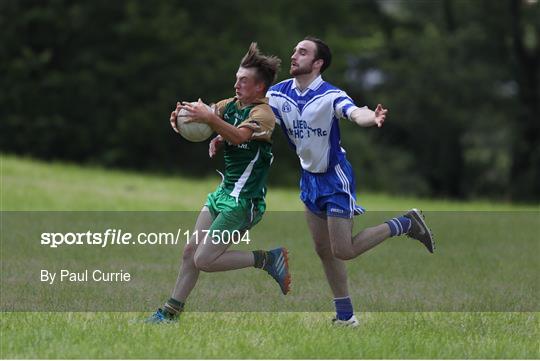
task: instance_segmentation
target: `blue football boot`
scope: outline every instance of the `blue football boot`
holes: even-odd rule
[[[160,308],[157,311],[145,320],[145,323],[155,324],[168,323],[172,323],[178,321],[179,315],[173,315],[167,312]]]
[[[290,290],[291,280],[291,276],[289,272],[288,257],[288,252],[286,248],[279,248],[268,251],[268,252],[272,261],[262,267],[279,285],[283,294],[286,295]]]

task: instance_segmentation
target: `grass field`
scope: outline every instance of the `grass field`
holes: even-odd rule
[[[210,298],[238,302],[234,312],[185,312],[179,324],[160,326],[145,325],[139,322],[150,312],[1,312],[1,358],[379,358],[540,358],[540,330],[538,306],[538,260],[539,242],[534,230],[539,228],[538,206],[501,204],[479,201],[466,203],[393,197],[379,194],[362,194],[361,204],[371,211],[391,211],[408,209],[413,206],[427,210],[439,237],[438,253],[432,257],[411,241],[391,240],[357,260],[348,263],[352,295],[358,312],[362,325],[356,329],[336,329],[328,323],[333,314],[324,305],[332,300],[299,212],[291,212],[289,224],[277,224],[271,213],[253,231],[263,246],[275,242],[271,235],[285,232],[293,258],[293,294],[285,299],[269,291],[274,285],[254,270],[205,275],[189,302],[195,303]],[[1,156],[1,211],[194,211],[199,209],[207,193],[217,185],[218,179],[192,180],[37,162],[9,156]],[[141,273],[156,272],[155,287],[157,300],[166,297],[175,279],[179,250],[165,254],[152,248],[144,255],[143,262],[134,262],[130,267],[141,267]],[[268,211],[302,211],[302,206],[295,190],[269,189]],[[30,260],[23,247],[6,253],[9,236],[2,223],[2,268],[16,268]],[[491,222],[490,214],[526,215],[515,219],[526,222],[519,232],[505,235],[509,225],[500,217]],[[2,307],[16,301],[38,304],[42,301],[37,293],[34,299],[12,300],[3,293],[22,279],[15,279],[14,283],[2,284]],[[463,226],[455,227],[441,211],[452,211]],[[227,292],[227,284],[233,284],[240,295],[254,295],[248,299],[237,299],[234,292]],[[272,312],[238,312],[256,306]],[[425,305],[411,290],[427,298],[432,308]],[[99,297],[89,292],[73,296],[81,298]],[[499,308],[510,310],[524,310],[528,312],[493,312]],[[113,308],[102,299],[104,310]],[[471,235],[472,243],[461,234]],[[32,261],[41,260],[37,253]],[[306,308],[313,312],[297,312]],[[410,312],[415,309],[430,312]],[[393,309],[400,312],[380,312]]]

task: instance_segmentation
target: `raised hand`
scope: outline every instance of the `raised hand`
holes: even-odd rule
[[[375,116],[374,121],[378,128],[382,127],[386,117],[386,115],[388,111],[387,109],[383,108],[381,104],[378,104],[374,112],[375,112]]]

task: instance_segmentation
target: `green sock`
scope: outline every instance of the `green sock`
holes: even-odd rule
[[[176,316],[178,314],[183,311],[185,303],[174,299],[175,298],[170,298],[164,305],[164,311],[168,313],[172,316]]]
[[[262,268],[265,266],[267,257],[267,252],[263,250],[257,250],[252,252],[254,256],[254,267],[257,268]]]

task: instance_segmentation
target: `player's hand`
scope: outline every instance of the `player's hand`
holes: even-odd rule
[[[189,117],[184,121],[187,123],[193,122],[204,123],[209,123],[212,115],[214,114],[202,100],[199,98],[198,102],[195,103],[183,102],[180,108],[185,110],[189,113]]]
[[[212,158],[216,155],[219,150],[223,146],[224,142],[223,136],[219,135],[214,138],[213,138],[209,144],[209,157]]]
[[[177,123],[176,122],[178,114],[181,108],[180,107],[180,102],[177,102],[175,110],[172,112],[171,113],[170,118],[170,122],[171,126],[176,133],[179,133],[179,131],[177,127]]]
[[[387,109],[383,108],[381,104],[378,104],[374,112],[375,112],[375,116],[374,121],[378,128],[382,127],[386,117],[386,115],[388,111]]]

